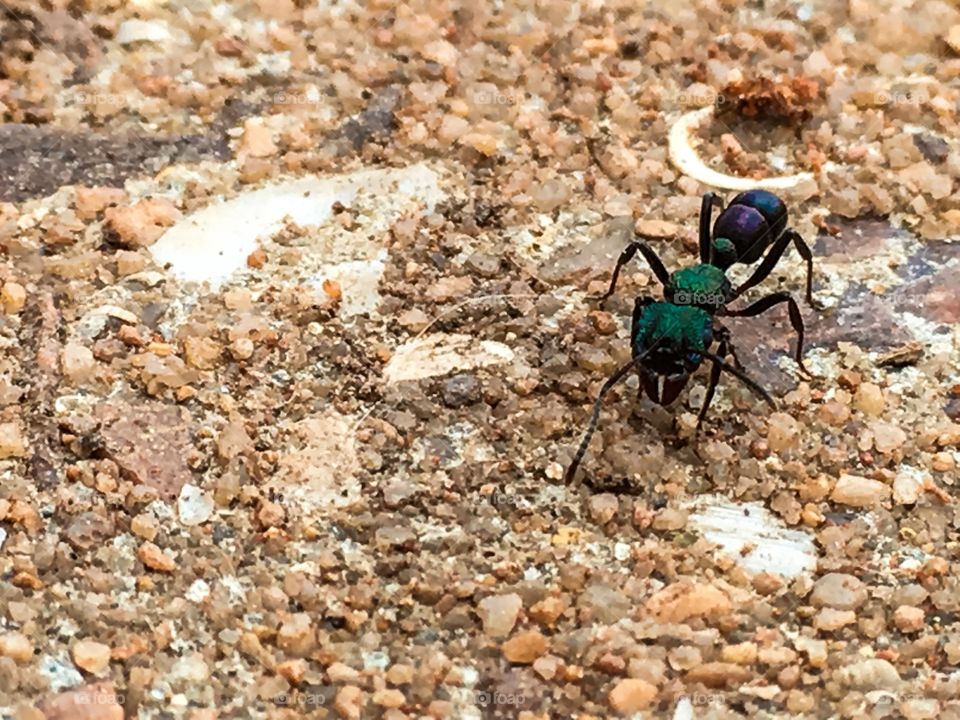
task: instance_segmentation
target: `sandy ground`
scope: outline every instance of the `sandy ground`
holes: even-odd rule
[[[0,21],[0,714],[4,719],[293,718],[938,718],[960,718],[960,518],[955,500],[960,456],[960,9],[945,2],[406,2],[5,1]],[[814,247],[816,311],[802,303],[811,379],[799,376],[786,312],[728,322],[745,369],[778,399],[773,412],[734,379],[724,379],[701,435],[692,432],[708,378],[703,369],[669,409],[638,398],[635,377],[613,392],[575,485],[562,482],[603,379],[629,356],[629,314],[635,295],[660,295],[655,276],[639,261],[626,271],[615,299],[599,304],[616,257],[635,231],[647,235],[670,269],[694,263],[700,194],[785,177],[791,223]],[[752,299],[778,289],[802,298],[804,265],[793,249]],[[683,143],[699,167],[671,161],[670,130],[697,111],[710,114]]]

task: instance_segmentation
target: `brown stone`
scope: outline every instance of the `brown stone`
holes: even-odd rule
[[[679,623],[695,617],[710,619],[724,616],[731,611],[731,602],[723,591],[711,585],[690,583],[681,581],[673,584],[654,594],[645,605],[646,612],[661,622]]]
[[[111,648],[105,644],[90,640],[80,640],[72,647],[72,657],[76,666],[92,674],[97,674],[108,667],[111,657]]]
[[[828,573],[817,580],[810,595],[809,602],[816,607],[829,607],[840,610],[855,610],[862,606],[868,595],[866,586],[862,581],[852,575],[840,573]]]
[[[121,188],[101,187],[76,187],[74,206],[77,217],[83,220],[92,220],[107,207],[121,203],[126,200],[126,194]]]
[[[138,549],[137,553],[138,557],[145,566],[150,569],[158,572],[171,573],[176,569],[176,563],[161,550],[158,546],[151,542],[147,541],[142,544]]]
[[[300,656],[305,656],[315,647],[316,641],[315,632],[312,626],[310,616],[305,613],[297,613],[284,622],[277,634],[277,645],[281,650],[289,655]]]
[[[531,664],[547,651],[547,640],[539,631],[533,630],[515,635],[501,646],[502,653],[509,662],[519,664]]]
[[[351,685],[340,688],[337,693],[334,704],[334,707],[339,716],[345,720],[360,720],[365,703],[364,693],[356,686]]]
[[[162,234],[180,218],[181,214],[169,199],[163,198],[151,198],[142,200],[129,207],[112,207],[106,210],[105,215],[106,223],[116,234],[123,245],[132,249],[151,245],[157,241]]]
[[[709,688],[720,689],[729,686],[735,686],[743,683],[753,677],[753,671],[737,664],[725,662],[707,662],[692,669],[684,676],[687,683],[700,683]]]
[[[15,631],[0,633],[0,657],[6,657],[11,659],[20,664],[25,664],[33,661],[33,644],[24,634]]]
[[[191,439],[192,425],[185,411],[179,407],[142,400],[129,404],[121,400],[113,400],[98,406],[97,414],[102,423],[101,432],[107,454],[120,468],[123,474],[134,481],[155,489],[163,499],[171,500],[177,497],[183,485],[194,477],[185,460],[193,448]]]

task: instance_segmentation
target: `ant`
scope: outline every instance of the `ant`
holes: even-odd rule
[[[804,324],[797,302],[786,292],[774,292],[739,310],[726,307],[748,290],[768,278],[792,241],[807,266],[805,300],[816,309],[822,309],[812,298],[813,257],[810,248],[796,231],[788,226],[787,205],[772,192],[756,189],[738,194],[725,210],[716,193],[704,193],[699,220],[699,264],[669,274],[656,252],[645,242],[635,239],[622,252],[616,264],[607,293],[600,298],[601,303],[614,294],[622,267],[640,252],[663,287],[664,302],[641,296],[635,300],[631,326],[632,359],[609,377],[597,397],[585,435],[564,477],[571,482],[595,432],[605,395],[633,369],[638,369],[642,391],[655,403],[666,406],[675,400],[705,358],[713,364],[706,394],[697,418],[697,432],[708,410],[723,371],[735,376],[772,407],[776,405],[770,394],[742,370],[732,346],[729,331],[714,320],[717,316],[754,317],[783,302],[787,305],[790,321],[798,339],[795,358],[802,372],[810,376],[803,363]],[[745,282],[734,289],[726,271],[735,263],[753,264],[763,256],[762,262]],[[714,206],[721,210],[711,233],[710,227]],[[726,356],[732,356],[733,364],[727,363]],[[716,340],[716,352],[709,351]]]

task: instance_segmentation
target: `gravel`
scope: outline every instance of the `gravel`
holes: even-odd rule
[[[174,5],[78,2],[63,10],[12,0],[0,23],[0,313],[0,715],[23,720],[374,718],[709,717],[960,717],[957,472],[960,455],[960,145],[957,141],[960,11],[943,3],[806,3],[773,12],[745,2],[497,5],[248,3]],[[575,486],[561,481],[606,376],[630,358],[629,322],[634,296],[659,294],[656,276],[640,261],[625,267],[615,296],[600,304],[614,261],[635,231],[645,236],[671,270],[695,262],[702,182],[673,165],[667,137],[698,112],[687,151],[725,182],[784,182],[791,223],[814,248],[816,311],[804,305],[806,378],[792,361],[796,339],[784,311],[726,321],[746,370],[778,398],[775,412],[726,375],[700,433],[694,430],[708,375],[700,370],[670,409],[638,398],[635,378],[611,392]],[[802,297],[805,266],[791,248],[754,298],[777,289]]]

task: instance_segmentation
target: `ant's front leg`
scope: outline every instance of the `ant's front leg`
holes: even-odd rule
[[[654,250],[643,241],[633,241],[624,249],[619,257],[613,272],[609,289],[599,300],[601,303],[611,297],[615,291],[621,270],[624,266],[634,258],[637,252],[641,253],[653,271],[661,285],[666,285],[669,281],[669,274],[660,258]]]
[[[744,370],[744,366],[739,359],[736,349],[733,343],[731,333],[727,327],[718,324],[714,326],[714,331],[718,340],[725,344],[726,354],[732,358],[735,367],[740,370]]]

